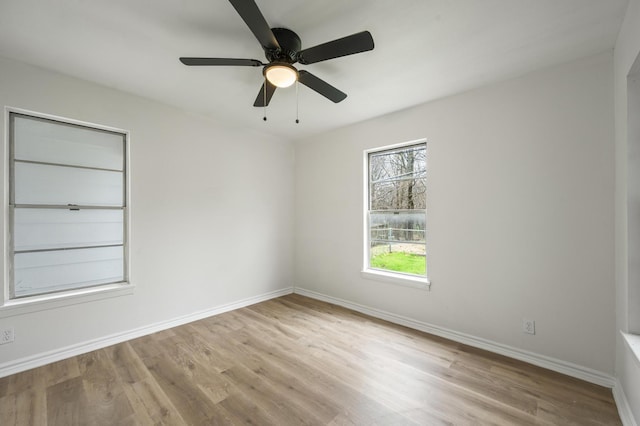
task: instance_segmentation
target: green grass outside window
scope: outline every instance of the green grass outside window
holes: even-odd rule
[[[405,273],[426,276],[426,257],[422,255],[411,254],[402,252],[392,252],[388,253],[383,253],[375,255],[371,258],[371,267],[381,269]]]

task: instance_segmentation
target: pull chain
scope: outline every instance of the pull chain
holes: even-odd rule
[[[296,124],[299,124],[299,83],[297,79],[296,82],[296,121],[295,119]]]
[[[265,75],[265,79],[263,87],[264,88],[263,93],[263,110],[264,112],[263,121],[267,121],[266,110],[266,103],[267,93],[266,95],[267,87],[267,80]]]

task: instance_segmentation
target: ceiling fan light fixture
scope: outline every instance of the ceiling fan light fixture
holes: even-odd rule
[[[179,57],[180,62],[188,66],[231,66],[262,67],[264,81],[253,105],[255,107],[267,107],[277,88],[286,88],[298,82],[335,103],[343,101],[348,95],[304,69],[299,71],[292,65],[298,63],[304,66],[333,59],[369,51],[374,49],[374,41],[369,31],[363,31],[303,49],[300,38],[294,31],[282,27],[270,28],[255,0],[228,0],[253,34],[264,51],[268,63],[255,59],[188,57]]]
[[[284,88],[289,87],[297,81],[298,75],[296,68],[291,65],[284,63],[276,63],[270,65],[265,68],[264,73],[265,77],[270,83],[279,88]]]

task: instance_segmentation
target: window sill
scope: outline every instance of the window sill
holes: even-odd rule
[[[415,288],[426,290],[430,290],[430,282],[425,278],[421,278],[413,276],[396,273],[393,273],[370,269],[361,270],[361,276],[366,279],[395,284]]]
[[[635,356],[637,362],[640,364],[640,335],[621,332],[625,340],[631,351]]]
[[[133,294],[135,288],[132,284],[124,283],[117,283],[98,287],[82,289],[38,296],[27,297],[19,299],[6,301],[0,308],[0,318],[8,317],[36,312],[99,300]]]

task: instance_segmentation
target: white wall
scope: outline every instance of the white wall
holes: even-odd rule
[[[632,179],[640,170],[638,151],[640,143],[636,142],[633,147],[629,145],[627,128],[629,124],[627,106],[627,78],[640,52],[640,0],[630,0],[624,22],[616,44],[614,61],[615,73],[615,134],[616,188],[615,192],[616,222],[615,230],[616,240],[616,296],[617,330],[629,331],[629,286],[633,286],[636,290],[640,290],[637,258],[640,254],[638,246],[639,240],[632,232],[640,230],[640,218],[634,215],[627,216],[628,202],[632,212],[638,209],[637,203],[638,199],[628,199],[628,195],[640,194],[640,185]],[[618,333],[616,345],[616,376],[620,382],[636,421],[640,423],[640,363]],[[635,277],[631,282],[629,272]],[[636,323],[632,328],[638,331]]]
[[[136,285],[135,294],[95,302],[0,319],[0,325],[15,326],[15,343],[0,346],[0,365],[91,340],[191,314],[292,286],[293,150],[292,143],[226,125],[118,91],[0,58],[0,106],[11,106],[125,129],[131,131],[131,281]],[[4,123],[0,123],[0,134],[4,135]]]
[[[296,146],[296,171],[295,282],[298,287],[575,364],[610,375],[614,372],[615,316],[614,275],[614,129],[612,52],[608,52],[355,125],[303,141]],[[432,286],[431,292],[362,279],[363,177],[363,150],[426,137],[428,142],[428,268]],[[536,336],[521,333],[522,317],[536,320]],[[385,102],[371,93],[371,102]]]

